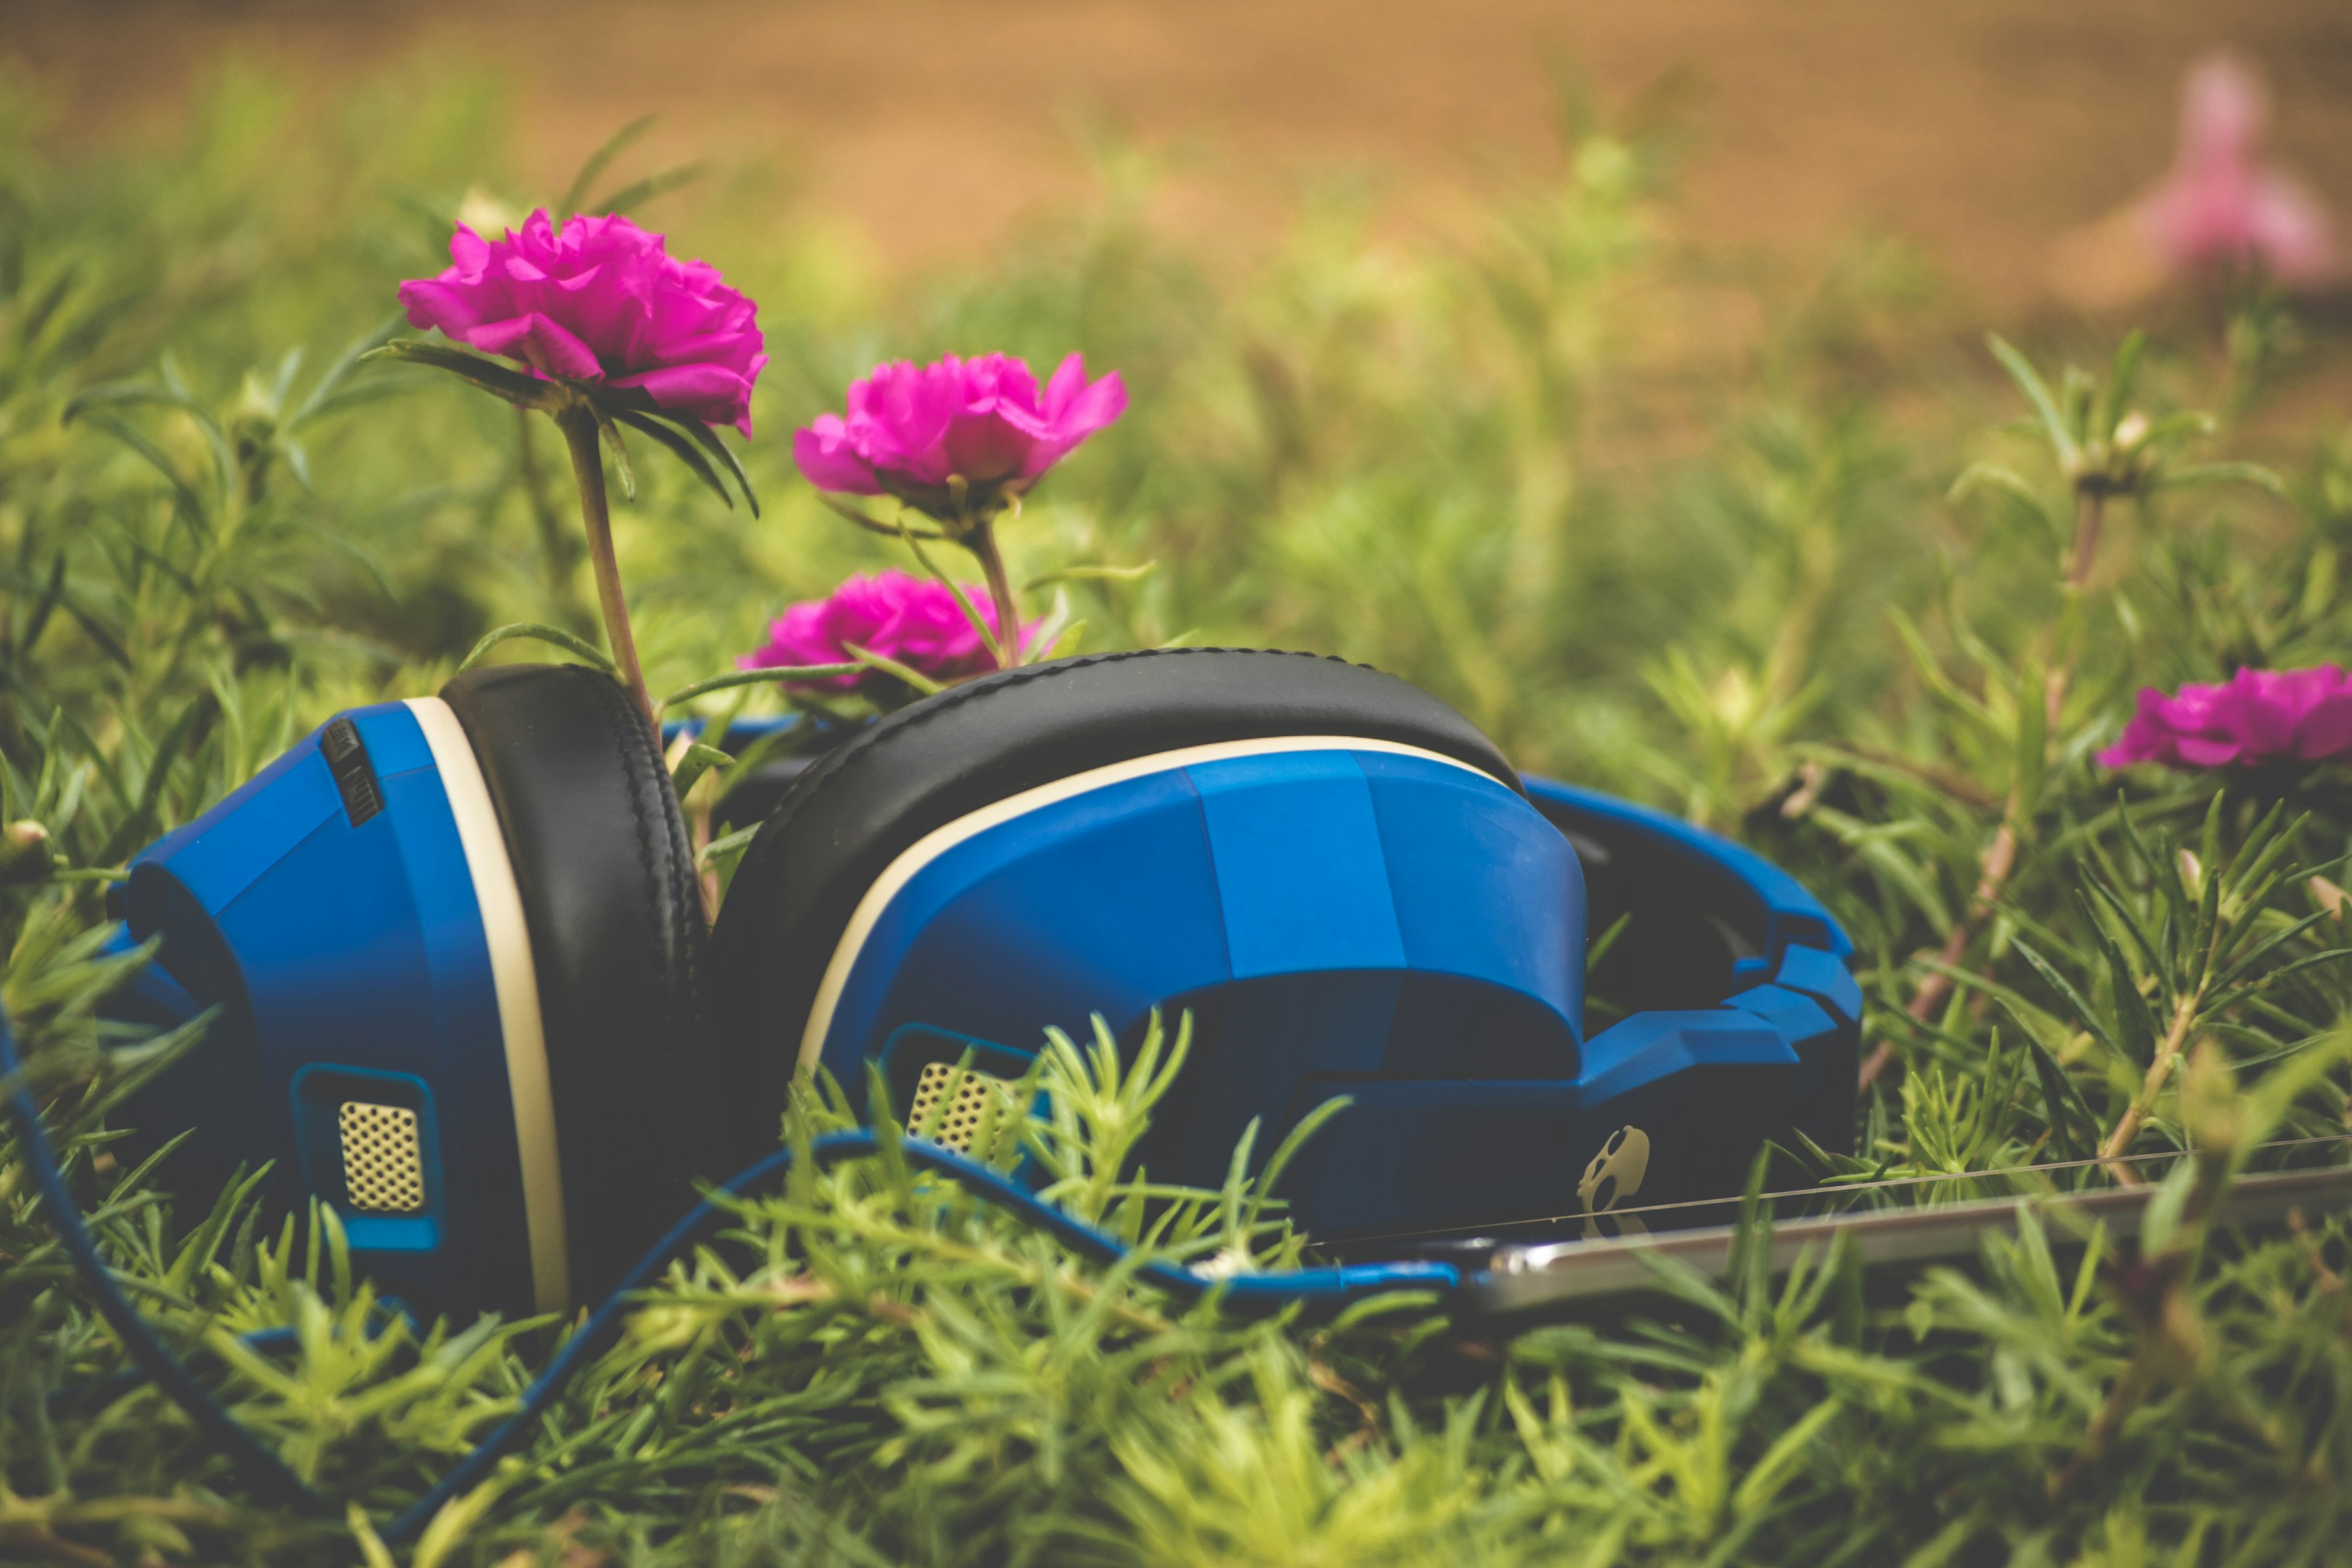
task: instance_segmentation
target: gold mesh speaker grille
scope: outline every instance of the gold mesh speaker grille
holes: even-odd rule
[[[960,1152],[970,1152],[992,1128],[996,1115],[1009,1104],[1006,1080],[968,1069],[948,1102],[936,1128],[929,1135],[929,1141]],[[924,1066],[919,1077],[908,1115],[908,1126],[919,1129],[940,1106],[956,1072],[955,1064],[936,1060]]]
[[[405,1107],[347,1100],[340,1106],[339,1121],[347,1189],[352,1207],[359,1212],[415,1213],[425,1207],[425,1186],[418,1120],[415,1111]]]

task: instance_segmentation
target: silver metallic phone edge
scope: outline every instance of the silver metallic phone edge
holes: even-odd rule
[[[1864,1266],[1958,1260],[1975,1255],[1988,1231],[2014,1231],[2021,1215],[2032,1211],[2053,1230],[2086,1237],[2092,1226],[2104,1226],[2110,1241],[2137,1236],[2158,1184],[2080,1193],[1976,1200],[1936,1207],[1802,1218],[1777,1223],[1770,1227],[1769,1268],[1784,1274],[1809,1250],[1820,1258],[1840,1237],[1857,1248]],[[1471,1299],[1483,1312],[1509,1314],[1660,1292],[1662,1269],[1678,1262],[1717,1282],[1729,1274],[1739,1227],[1724,1226],[1609,1238],[1499,1247],[1465,1285]],[[2352,1205],[2352,1165],[2243,1176],[2225,1194],[2219,1218],[2234,1225],[2274,1224],[2297,1208],[2314,1213]]]

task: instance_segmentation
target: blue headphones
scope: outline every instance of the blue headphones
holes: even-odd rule
[[[793,776],[740,864],[716,929],[706,934],[692,853],[656,736],[610,678],[577,666],[508,666],[460,675],[435,697],[344,711],[207,814],[139,854],[116,893],[120,944],[161,943],[115,1013],[159,1025],[219,1010],[203,1043],[142,1091],[125,1114],[147,1141],[184,1132],[176,1179],[194,1190],[268,1161],[284,1203],[315,1195],[339,1211],[358,1268],[427,1310],[562,1310],[605,1297],[711,1182],[772,1154],[793,1075],[825,1068],[862,1109],[872,1080],[954,1150],[986,1119],[992,1079],[1019,1079],[1049,1026],[1081,1027],[1092,1014],[1131,1042],[1157,1014],[1193,1017],[1193,1050],[1140,1155],[1157,1177],[1216,1184],[1245,1125],[1261,1121],[1261,1149],[1334,1096],[1351,1102],[1308,1142],[1283,1184],[1301,1225],[1334,1242],[1736,1192],[1762,1141],[1799,1129],[1829,1150],[1851,1146],[1859,997],[1843,931],[1794,880],[1730,842],[1622,801],[1520,775],[1452,708],[1397,679],[1312,656],[1209,648],[1080,657],[990,675],[923,700],[849,735]],[[1624,925],[1587,975],[1587,934]]]

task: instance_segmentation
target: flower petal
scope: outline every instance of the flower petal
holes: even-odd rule
[[[856,495],[880,495],[884,492],[872,466],[856,452],[836,416],[824,414],[810,426],[794,432],[793,455],[798,469],[817,489]]]
[[[950,473],[961,476],[975,485],[995,485],[1023,473],[1039,441],[994,410],[984,413],[961,415],[949,425],[941,444]]]
[[[748,424],[748,402],[751,387],[748,378],[722,365],[700,363],[667,366],[634,374],[609,378],[608,384],[617,387],[635,387],[646,391],[659,406],[712,424]]]
[[[602,368],[593,350],[551,318],[533,312],[499,321],[484,323],[470,330],[467,341],[486,352],[514,357],[550,375],[592,378],[600,375]]]
[[[421,330],[437,329],[452,338],[460,338],[487,319],[502,318],[511,313],[502,292],[493,300],[478,286],[451,281],[455,270],[437,279],[408,280],[400,285],[398,294],[410,325]]]
[[[1051,433],[1033,454],[1022,478],[1032,479],[1055,465],[1090,436],[1120,417],[1128,404],[1122,376],[1114,372],[1073,395],[1060,411]]]

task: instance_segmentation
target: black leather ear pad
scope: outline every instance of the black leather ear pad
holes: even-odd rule
[[[1518,776],[1487,738],[1444,701],[1403,681],[1360,666],[1311,655],[1232,649],[1173,649],[1079,657],[992,674],[905,708],[846,741],[801,774],[758,833],[737,870],[712,938],[713,1064],[728,1088],[730,1157],[748,1160],[772,1148],[806,1017],[838,940],[865,891],[898,855],[933,829],[1018,792],[1097,767],[1190,745],[1291,735],[1345,735],[1411,744],[1464,761],[1518,790]]]
[[[579,666],[510,665],[464,673],[442,689],[478,758],[510,854],[536,967],[556,1120],[574,1300],[600,1297],[691,1200],[709,1086],[697,982],[705,922],[689,839],[656,736],[625,689],[610,677]]]

